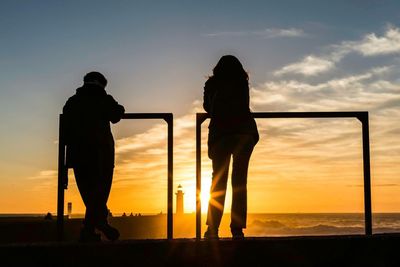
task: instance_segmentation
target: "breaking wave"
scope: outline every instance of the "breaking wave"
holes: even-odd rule
[[[326,224],[319,224],[307,226],[289,226],[279,221],[275,220],[255,220],[247,226],[247,234],[250,236],[266,236],[299,235],[338,235],[359,234],[363,234],[365,231],[364,227],[358,226],[347,226],[345,225],[341,226]],[[400,227],[374,227],[374,233],[389,233],[400,232]]]

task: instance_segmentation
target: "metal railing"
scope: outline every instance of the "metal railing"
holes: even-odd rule
[[[167,200],[168,204],[167,209],[167,239],[173,239],[173,164],[173,113],[125,113],[121,119],[162,119],[166,121],[168,127],[167,134],[167,166],[168,170]],[[58,185],[57,208],[57,236],[58,240],[63,240],[64,236],[64,192],[68,187],[68,169],[66,165],[66,148],[64,132],[63,114],[60,114],[59,120],[59,136],[58,159]]]
[[[372,221],[371,198],[370,165],[369,125],[369,117],[367,111],[357,111],[351,112],[258,112],[252,113],[254,118],[357,118],[362,124],[363,161],[364,187],[364,201],[365,223],[365,235],[372,235]],[[201,126],[204,121],[211,117],[206,113],[197,113],[196,120],[196,239],[201,239]]]

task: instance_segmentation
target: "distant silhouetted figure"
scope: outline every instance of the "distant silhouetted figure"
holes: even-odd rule
[[[99,241],[101,236],[95,233],[96,228],[102,232],[110,240],[116,240],[119,236],[118,230],[110,226],[107,221],[108,209],[106,204],[108,199],[111,187],[114,167],[114,142],[110,127],[110,122],[117,123],[121,118],[124,113],[124,107],[120,105],[114,100],[112,96],[107,94],[105,90],[107,83],[106,79],[100,72],[91,72],[85,75],[83,86],[76,90],[76,94],[69,98],[64,107],[63,112],[65,120],[65,128],[67,148],[67,166],[73,168],[78,188],[86,207],[86,212],[83,226],[80,237],[81,241]]]
[[[246,227],[247,205],[247,177],[249,160],[255,145],[258,141],[259,137],[257,127],[249,108],[249,94],[248,75],[237,58],[231,55],[226,55],[221,58],[213,70],[213,75],[206,81],[204,89],[204,98],[203,107],[212,118],[209,125],[208,146],[208,155],[212,162],[212,166],[213,170],[207,221],[208,228],[205,234],[205,238],[210,239],[218,239],[218,230],[223,213],[227,184],[230,159],[233,157],[232,181],[232,188],[231,231],[234,239],[238,239],[245,238],[242,229]]]
[[[47,220],[52,220],[53,218],[52,214],[49,212],[45,215],[44,219]]]

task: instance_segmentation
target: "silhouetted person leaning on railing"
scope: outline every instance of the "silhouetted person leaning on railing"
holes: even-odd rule
[[[233,158],[232,181],[232,191],[231,226],[232,237],[235,239],[244,239],[243,228],[246,228],[247,204],[247,177],[249,160],[255,145],[259,139],[257,127],[249,108],[249,94],[248,75],[237,58],[231,55],[226,55],[221,58],[213,70],[213,75],[206,81],[204,89],[204,99],[203,108],[211,115],[211,120],[209,125],[208,146],[208,153],[209,157],[212,161],[212,166],[213,170],[207,221],[208,228],[204,237],[207,239],[218,239],[218,230],[222,217],[227,185],[229,166],[231,155]]]
[[[120,237],[118,230],[110,226],[107,221],[108,209],[106,204],[108,199],[111,187],[114,167],[114,142],[110,127],[110,122],[117,123],[121,118],[124,113],[124,107],[120,105],[114,100],[112,96],[107,94],[105,90],[107,83],[106,79],[100,72],[90,72],[84,76],[84,85],[76,90],[76,94],[68,99],[63,109],[65,121],[65,130],[67,149],[67,166],[73,168],[78,188],[86,207],[86,212],[83,226],[80,236],[80,240],[84,242],[91,241],[101,241],[100,235],[95,232],[96,228],[102,232],[110,240],[116,240]]]

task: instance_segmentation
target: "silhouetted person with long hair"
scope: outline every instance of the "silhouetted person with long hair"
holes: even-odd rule
[[[91,72],[85,75],[83,86],[76,90],[76,94],[69,98],[64,107],[63,112],[65,120],[65,129],[67,148],[67,166],[73,168],[78,188],[86,207],[84,223],[80,237],[80,241],[100,241],[100,235],[95,233],[95,229],[100,230],[110,240],[115,240],[119,238],[119,234],[118,230],[110,226],[107,221],[108,209],[106,204],[108,199],[111,187],[114,167],[114,141],[110,127],[110,122],[117,123],[121,118],[124,113],[124,107],[118,104],[105,90],[107,83],[106,79],[100,72]]]
[[[249,107],[249,94],[248,75],[239,60],[235,57],[231,55],[226,55],[221,58],[213,70],[213,75],[206,81],[204,89],[204,98],[203,107],[212,118],[209,125],[208,146],[208,155],[212,162],[212,167],[213,171],[208,210],[207,221],[208,228],[205,234],[205,239],[218,239],[218,230],[223,212],[227,185],[229,166],[231,157],[233,158],[232,181],[232,191],[231,226],[232,237],[235,239],[244,239],[243,228],[246,228],[247,204],[247,181],[248,165],[253,149],[259,138],[256,124],[251,114]]]

